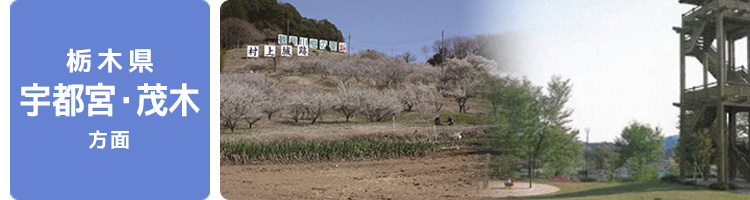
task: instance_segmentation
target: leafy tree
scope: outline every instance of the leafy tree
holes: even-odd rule
[[[248,21],[260,29],[264,30],[266,38],[275,38],[275,34],[282,33],[307,37],[338,41],[343,41],[343,36],[340,30],[332,23],[326,19],[318,20],[302,17],[293,5],[286,3],[281,3],[276,0],[228,0],[222,4],[220,19],[237,18],[243,20]],[[286,30],[288,24],[289,30]]]
[[[534,172],[534,168],[544,168],[550,175],[559,176],[571,173],[573,168],[577,166],[580,161],[582,146],[577,137],[579,132],[568,127],[570,111],[565,105],[570,97],[571,86],[568,81],[557,77],[552,79],[548,84],[546,94],[541,87],[534,86],[529,80],[517,80],[510,78],[501,79],[496,77],[492,77],[483,95],[490,101],[494,108],[496,115],[495,119],[500,122],[500,126],[494,135],[500,152],[504,153],[506,157],[510,156],[529,161],[530,172]]]
[[[432,58],[427,59],[427,63],[433,66],[441,66],[445,60],[444,56],[445,52],[445,50],[443,49],[438,49],[437,53],[432,56]]]
[[[616,150],[619,156],[617,163],[617,167],[625,166],[631,169],[637,170],[650,163],[660,160],[664,155],[662,146],[663,144],[663,137],[661,133],[661,129],[657,127],[653,128],[648,125],[635,122],[630,122],[632,123],[622,130],[621,136],[617,138],[615,142]]]
[[[648,165],[645,165],[638,167],[633,175],[633,178],[638,181],[657,181],[659,177],[659,169],[654,166]]]
[[[700,129],[694,132],[692,136],[689,149],[693,152],[694,162],[697,163],[698,167],[702,173],[703,179],[707,181],[710,170],[710,166],[712,161],[713,149],[713,145],[712,140],[709,133],[707,129]]]
[[[551,126],[546,129],[547,133],[545,145],[547,149],[543,156],[542,167],[546,167],[552,176],[563,176],[572,174],[574,168],[578,167],[581,162],[582,150],[583,145],[579,142],[577,137],[579,133],[578,131],[566,131],[565,128],[558,126]]]
[[[502,91],[497,94],[498,98],[491,101],[496,101],[500,108],[498,109],[499,115],[496,119],[499,125],[492,135],[496,147],[498,152],[502,152],[503,157],[528,160],[530,165],[533,165],[534,156],[540,156],[540,151],[544,146],[540,142],[539,137],[544,127],[540,120],[542,114],[542,110],[540,98],[542,95],[541,88],[534,86],[529,80],[517,80],[509,79],[507,84]]]
[[[608,145],[611,143],[602,143],[593,145],[591,149],[587,151],[589,166],[597,171],[603,172],[607,174],[611,177],[614,173],[614,171],[617,167],[616,166],[617,155],[613,145]]]
[[[572,90],[572,86],[569,79],[564,81],[563,78],[559,76],[553,76],[547,86],[547,91],[548,95],[542,100],[545,106],[545,114],[543,119],[547,122],[552,126],[556,126],[570,130],[566,126],[571,120],[569,119],[573,112],[572,110],[565,107],[570,98]]]

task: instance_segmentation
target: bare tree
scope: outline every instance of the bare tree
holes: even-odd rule
[[[263,34],[252,24],[246,21],[236,18],[228,18],[221,21],[220,26],[220,41],[222,48],[237,48],[244,44],[253,43],[259,42],[263,40]]]
[[[261,111],[266,115],[268,120],[271,120],[273,115],[280,112],[281,110],[285,108],[286,104],[286,95],[283,91],[279,90],[274,90],[273,92],[265,94],[265,100],[264,98],[261,104]]]
[[[404,53],[397,56],[406,63],[411,63],[415,61],[416,60],[416,56],[410,52],[408,51],[407,51]]]
[[[446,58],[457,58],[462,59],[469,55],[474,53],[479,47],[476,40],[472,37],[464,36],[457,36],[455,37],[447,38],[442,42],[439,40],[435,41],[433,45],[433,51],[437,52],[442,52],[446,55],[442,55]],[[440,48],[444,46],[444,50],[440,51]]]
[[[503,73],[498,65],[495,61],[478,55],[472,55],[474,54],[467,56],[463,59],[465,60],[471,64],[474,68],[482,72],[482,73],[486,73],[497,77],[503,77]]]
[[[264,116],[260,108],[261,104],[265,97],[262,91],[246,83],[229,79],[222,80],[220,116],[223,126],[229,128],[232,134],[240,121],[245,121],[250,128]]]
[[[429,86],[421,84],[417,85],[409,85],[404,89],[400,91],[400,100],[406,112],[410,112],[414,110],[412,109],[419,104],[425,104],[429,99],[430,95],[430,91]]]
[[[436,90],[432,90],[430,94],[430,102],[429,102],[433,107],[435,112],[440,112],[443,106],[443,104],[440,100],[442,94]]]
[[[227,83],[223,80],[221,84],[220,111],[220,118],[222,126],[231,129],[229,130],[233,133],[239,122],[244,118],[246,114],[244,111],[248,105],[241,101],[241,97],[238,93],[242,90],[241,85],[236,83]]]
[[[431,56],[429,55],[431,52],[430,48],[426,45],[425,45],[421,47],[421,51],[422,51],[425,57],[425,60],[429,60]]]
[[[386,60],[379,64],[378,72],[372,75],[377,76],[377,81],[379,86],[383,87],[387,87],[400,84],[405,81],[409,73],[410,75],[411,69],[405,63],[398,60],[394,60]]]
[[[315,123],[324,113],[332,108],[336,104],[336,100],[333,95],[323,92],[304,90],[292,96],[292,101],[290,105],[290,114],[292,114],[292,118],[296,123],[300,119],[306,116],[311,120],[311,125]]]
[[[389,90],[378,91],[374,89],[365,89],[365,96],[361,106],[360,113],[371,122],[378,122],[383,120],[389,115],[398,113],[402,108],[396,93],[395,91]]]
[[[242,83],[251,88],[259,90],[261,94],[256,98],[260,98],[258,104],[260,111],[271,121],[273,114],[280,112],[286,104],[286,95],[283,91],[278,83],[278,81],[263,74],[259,73],[246,73],[242,74],[222,74],[222,80],[232,81]]]
[[[357,113],[363,102],[365,97],[365,95],[360,87],[346,87],[343,83],[340,84],[336,98],[337,98],[335,109],[345,115],[346,119],[346,122],[349,122],[351,117],[353,117],[355,113]]]
[[[443,95],[451,98],[458,103],[459,108],[459,112],[466,112],[470,109],[466,105],[468,99],[477,95],[481,92],[482,72],[474,67],[467,61],[463,59],[454,59],[448,59],[445,64],[445,70],[440,79],[440,84],[438,87]]]
[[[254,124],[263,118],[265,116],[262,112],[261,106],[266,99],[264,95],[261,91],[256,88],[247,88],[243,94],[247,104],[245,112],[247,113],[243,120],[248,124],[248,128],[252,128]]]
[[[409,66],[411,69],[411,73],[408,74],[406,78],[410,83],[415,84],[432,84],[437,82],[440,76],[440,69],[432,66],[428,64],[417,64]]]

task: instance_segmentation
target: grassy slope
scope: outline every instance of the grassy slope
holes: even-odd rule
[[[716,191],[690,186],[660,182],[648,182],[644,183],[630,182],[623,183],[621,182],[593,182],[589,183],[545,183],[561,188],[559,192],[553,194],[523,199],[620,199],[649,199],[649,200],[658,198],[663,200],[676,199],[750,199],[750,194],[744,194],[736,192],[726,191]]]

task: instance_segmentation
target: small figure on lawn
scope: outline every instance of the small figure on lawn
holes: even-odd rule
[[[514,186],[514,182],[515,182],[514,178],[510,177],[512,178],[510,178],[504,183],[506,188],[512,188]]]
[[[449,115],[448,124],[449,126],[454,124],[454,118],[453,117]]]
[[[437,125],[442,125],[440,118],[440,115],[436,115],[438,116],[434,119],[434,124]]]

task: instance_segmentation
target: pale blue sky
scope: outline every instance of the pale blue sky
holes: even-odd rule
[[[478,34],[496,33],[508,30],[502,24],[503,15],[505,14],[503,6],[498,1],[484,0],[462,1],[440,0],[418,0],[412,1],[394,0],[360,1],[320,0],[313,1],[305,0],[282,0],[295,6],[302,16],[315,19],[327,19],[336,25],[342,32],[345,38],[350,34],[352,38],[351,49],[355,51],[374,49],[390,55],[392,48],[395,55],[409,51],[418,57],[418,62],[424,62],[424,55],[420,49],[424,45],[431,47],[434,41],[440,39],[441,30],[445,30],[445,38],[458,35],[471,36]]]

